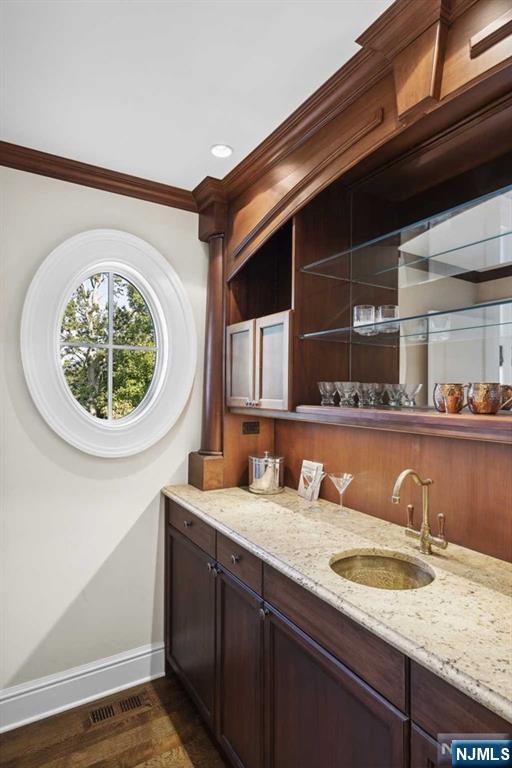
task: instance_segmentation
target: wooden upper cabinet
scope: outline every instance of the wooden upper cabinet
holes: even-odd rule
[[[254,399],[254,350],[255,320],[248,320],[228,326],[226,330],[226,404],[232,407],[245,406]]]
[[[227,327],[226,382],[226,404],[231,407],[256,406],[267,409],[288,410],[289,406],[290,344],[291,334],[291,311],[287,310],[264,317],[238,323]]]
[[[290,219],[293,213],[339,176],[349,167],[392,134],[397,124],[392,72],[388,72],[377,85],[343,110],[338,107],[330,120],[307,141],[301,139],[295,145],[291,142],[285,157],[260,176],[256,178],[231,202],[228,219],[227,246],[227,260],[228,276],[265,243],[268,236]]]
[[[228,205],[226,232],[227,276],[232,275],[288,220],[331,183],[363,162],[371,165],[377,150],[382,150],[384,165],[408,154],[412,149],[424,145],[427,153],[429,142],[460,125],[463,133],[469,117],[478,118],[482,111],[509,92],[512,73],[512,24],[510,0],[422,0],[397,0],[356,40],[362,48],[250,155],[224,179]],[[419,163],[414,172],[421,176],[424,164]]]
[[[451,24],[447,31],[440,94],[441,99],[463,88],[497,70],[512,64],[512,25],[510,0],[478,0],[471,7]]]

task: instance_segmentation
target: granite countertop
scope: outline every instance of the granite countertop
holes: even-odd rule
[[[353,510],[341,511],[338,505],[325,501],[307,502],[290,489],[276,496],[258,496],[240,488],[203,492],[191,486],[165,486],[163,493],[176,501],[289,577],[498,715],[512,722],[512,564],[451,544],[444,550],[431,555],[421,555],[414,540],[406,538],[402,527]],[[437,576],[432,583],[420,589],[397,591],[370,588],[349,581],[332,572],[329,563],[334,554],[361,549],[392,550],[423,561]]]

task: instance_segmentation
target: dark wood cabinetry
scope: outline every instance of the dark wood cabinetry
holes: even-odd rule
[[[428,733],[435,737],[440,733],[507,733],[510,728],[510,724],[447,683],[415,662],[411,662],[410,686],[411,696],[411,717],[417,723]]]
[[[411,733],[410,768],[437,768],[438,763],[437,759],[438,749],[437,742],[417,726],[412,723]]]
[[[217,701],[216,734],[226,753],[238,768],[258,768],[263,765],[262,749],[263,677],[263,611],[261,598],[228,574],[222,572],[217,579]]]
[[[408,718],[400,712],[322,648],[283,617],[271,611],[265,619],[266,699],[266,726],[268,768],[337,768],[342,765],[346,768],[400,768],[406,765]]]
[[[207,723],[213,726],[215,680],[215,581],[212,577],[212,560],[208,555],[169,526],[167,532],[167,577],[166,594],[167,622],[166,655],[170,664],[179,674]]]
[[[510,732],[510,725],[351,620],[263,562],[257,556],[167,498],[166,503],[166,658],[187,688],[228,759],[235,768],[417,768],[437,768],[437,733]],[[197,523],[194,534],[216,555],[208,554],[187,537],[195,526],[185,526],[186,536],[178,530],[184,519]]]

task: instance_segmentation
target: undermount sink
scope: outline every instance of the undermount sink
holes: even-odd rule
[[[404,590],[415,589],[426,586],[434,580],[435,575],[431,569],[419,560],[405,557],[399,553],[393,552],[377,552],[373,550],[363,551],[355,552],[332,556],[330,563],[331,569],[340,576],[351,581],[362,585],[380,589],[397,590]]]

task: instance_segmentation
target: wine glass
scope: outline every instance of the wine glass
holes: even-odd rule
[[[340,498],[340,507],[343,512],[343,495],[345,491],[348,487],[353,479],[353,475],[349,473],[330,473],[329,477],[336,488],[339,494]]]
[[[416,407],[416,397],[422,389],[423,385],[421,384],[406,384],[405,387],[405,405],[412,408]]]

